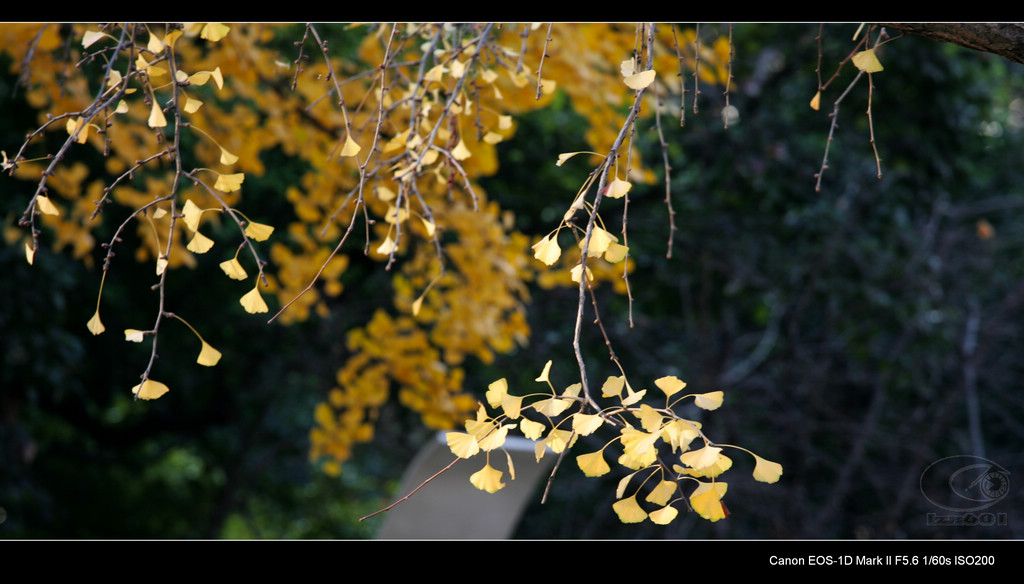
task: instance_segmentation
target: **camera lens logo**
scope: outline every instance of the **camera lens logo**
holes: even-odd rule
[[[922,473],[920,485],[922,493],[929,502],[943,509],[960,512],[976,512],[992,506],[1006,495],[1009,489],[1009,472],[994,462],[979,457],[964,455],[958,455],[939,460],[932,464]]]

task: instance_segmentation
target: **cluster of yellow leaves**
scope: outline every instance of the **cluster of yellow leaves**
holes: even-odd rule
[[[194,254],[203,254],[210,250],[214,245],[213,241],[198,231],[200,221],[203,213],[207,211],[223,211],[219,208],[207,209],[201,209],[190,199],[185,202],[183,210],[184,220],[188,228],[194,235],[186,248]],[[247,313],[253,314],[269,312],[269,308],[259,292],[259,282],[252,289],[240,298],[240,303]],[[262,242],[268,240],[275,229],[271,226],[251,221],[246,221],[243,231],[245,237],[258,242]],[[239,247],[232,258],[221,262],[220,269],[230,278],[236,280],[245,280],[248,275],[238,258],[241,247]],[[229,192],[238,189],[242,179],[242,174],[237,174],[226,183],[222,182],[226,175],[220,175],[216,188]]]
[[[437,259],[431,246],[417,245],[394,279],[397,308],[407,314],[398,318],[378,309],[368,325],[348,332],[348,345],[351,355],[337,374],[337,385],[331,392],[328,401],[318,406],[317,425],[311,433],[311,459],[324,461],[324,470],[335,473],[351,453],[351,444],[372,438],[376,412],[394,389],[401,403],[420,414],[425,424],[432,428],[450,429],[477,405],[474,397],[463,389],[463,364],[469,355],[490,363],[496,353],[505,353],[524,342],[529,331],[525,317],[525,279],[529,267],[526,237],[508,233],[500,222],[479,220],[499,211],[496,205],[486,204],[479,212],[458,203],[447,208],[435,204],[433,216],[449,227],[451,239],[444,248],[450,263],[443,276],[436,276]]]
[[[487,405],[500,412],[491,417],[482,403],[474,418],[465,422],[465,432],[453,431],[446,435],[451,452],[461,458],[469,458],[481,452],[487,453],[486,465],[470,480],[477,488],[490,492],[503,488],[502,473],[491,466],[490,453],[503,445],[510,430],[517,428],[527,438],[536,442],[535,454],[538,462],[548,450],[557,453],[572,447],[578,436],[589,436],[605,426],[616,427],[618,434],[597,451],[576,455],[577,466],[588,477],[600,477],[612,471],[603,452],[615,443],[623,450],[616,463],[630,472],[619,481],[613,509],[623,523],[634,523],[647,520],[663,525],[673,521],[679,512],[674,506],[684,499],[703,518],[714,522],[728,515],[722,500],[729,486],[717,478],[732,467],[732,460],[721,453],[726,446],[748,452],[755,460],[754,479],[768,483],[777,482],[782,475],[782,466],[736,446],[714,444],[705,436],[701,423],[678,416],[673,409],[684,399],[691,398],[697,407],[711,411],[722,406],[724,394],[720,391],[678,396],[687,384],[674,376],[659,377],[654,383],[664,396],[664,406],[656,408],[642,401],[647,394],[646,388],[635,392],[624,376],[609,376],[601,387],[602,398],[612,398],[616,404],[595,413],[585,413],[587,400],[580,396],[581,386],[577,382],[558,394],[550,382],[550,360],[536,381],[548,384],[550,392],[520,396],[510,395],[506,379],[493,382],[486,392]],[[625,493],[633,479],[639,477],[645,482],[657,480],[643,500],[657,509],[647,512],[638,500],[640,488],[627,497]],[[679,463],[667,469],[659,458],[667,453],[677,455]],[[682,495],[685,484],[697,483],[687,499]],[[544,420],[547,424],[526,417],[531,412]],[[509,456],[509,473],[515,477]]]
[[[134,252],[140,262],[155,258],[156,274],[162,278],[168,268],[197,265],[192,254],[205,254],[213,248],[215,242],[198,229],[203,212],[229,210],[224,206],[237,197],[246,172],[217,172],[213,188],[220,192],[216,209],[199,210],[193,199],[209,197],[201,188],[186,200],[180,215],[174,215],[175,203],[168,194],[174,171],[147,168],[139,161],[151,159],[164,148],[168,126],[167,108],[177,104],[180,117],[197,114],[205,103],[196,96],[211,80],[219,91],[226,87],[220,66],[197,67],[192,74],[167,68],[169,62],[185,63],[197,54],[196,37],[207,42],[221,41],[231,28],[218,23],[193,23],[161,35],[157,30],[141,25],[125,25],[126,38],[114,33],[116,26],[103,31],[86,24],[71,28],[82,37],[76,49],[87,53],[118,44],[124,38],[134,39],[134,47],[121,46],[104,73],[104,96],[121,94],[116,104],[110,100],[102,111],[96,109],[85,75],[62,80],[64,66],[53,61],[57,28],[26,25],[2,27],[5,50],[17,46],[34,46],[27,100],[44,115],[50,112],[82,112],[65,116],[62,128],[73,145],[91,145],[107,151],[105,171],[111,175],[143,173],[142,181],[115,180],[116,187],[104,189],[102,179],[91,179],[89,170],[81,163],[57,166],[53,173],[43,173],[40,163],[17,161],[17,177],[47,176],[46,191],[59,194],[71,212],[64,214],[49,196],[38,196],[34,204],[57,234],[54,246],[73,245],[75,255],[93,261],[88,254],[95,242],[89,231],[100,223],[95,218],[98,203],[105,198],[134,210],[142,243]],[[156,399],[167,392],[167,386],[148,378],[148,368],[143,381],[131,390],[138,399]],[[241,159],[219,143],[197,125],[194,130],[213,145],[216,163],[230,167]],[[197,363],[210,367],[218,363],[222,354],[204,340],[191,325],[179,317],[202,341]],[[274,230],[271,226],[245,220],[244,238],[264,242]],[[266,312],[267,307],[256,289],[242,297],[242,306],[249,312]],[[230,278],[243,279],[248,276],[236,256],[220,265]],[[86,326],[95,336],[107,330],[100,317],[101,286],[96,311]],[[158,330],[125,329],[126,342],[142,342],[146,335],[157,336]],[[169,82],[173,76],[180,90],[172,103]],[[32,264],[36,250],[26,243],[26,259]],[[32,44],[13,41],[30,37],[37,34]],[[122,55],[134,55],[134,61],[118,60]],[[46,128],[49,117],[40,117],[40,126]],[[5,155],[5,170],[14,166]],[[171,128],[177,133],[185,126]]]
[[[316,407],[316,425],[310,432],[311,449],[310,460],[324,462],[324,470],[332,475],[340,472],[340,465],[349,458],[354,444],[372,439],[378,410],[392,397],[392,391],[397,391],[399,402],[420,413],[425,424],[435,428],[447,428],[475,407],[475,399],[461,390],[463,369],[446,365],[424,331],[409,317],[393,318],[381,309],[376,312],[367,327],[351,330],[347,336],[347,346],[353,355],[337,373],[337,386],[330,391],[327,401]]]

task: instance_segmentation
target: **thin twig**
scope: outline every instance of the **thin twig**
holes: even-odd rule
[[[457,457],[445,467],[430,477],[425,480],[419,485],[403,497],[391,504],[375,512],[360,518],[360,522],[364,521],[379,514],[389,511],[401,503],[407,500],[428,484],[430,482],[449,470],[462,459]]]

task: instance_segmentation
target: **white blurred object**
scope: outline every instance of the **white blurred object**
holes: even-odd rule
[[[486,465],[486,456],[482,453],[457,463],[406,500],[387,512],[384,522],[377,535],[378,539],[507,539],[512,535],[522,513],[531,497],[540,496],[537,486],[539,479],[547,476],[557,457],[549,450],[538,464],[535,458],[534,442],[523,438],[510,436],[502,448],[491,452],[490,466],[503,472],[502,481],[506,486],[495,493],[484,492],[471,485],[469,477]],[[453,461],[455,457],[446,444],[445,431],[440,433],[417,454],[405,472],[397,497],[403,497]],[[512,456],[516,478],[512,481],[507,468],[506,451]]]

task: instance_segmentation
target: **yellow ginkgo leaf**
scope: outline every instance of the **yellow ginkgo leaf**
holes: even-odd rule
[[[695,404],[699,407],[706,410],[714,410],[718,408],[722,405],[724,398],[724,392],[720,391],[715,391],[702,394],[697,394],[695,397]]]
[[[649,70],[627,76],[624,79],[625,84],[631,89],[636,90],[640,90],[644,89],[653,83],[657,73],[653,70]]]
[[[561,430],[553,427],[543,442],[554,452],[559,453],[568,448],[575,442],[576,436],[573,432],[566,430]]]
[[[169,263],[167,257],[159,257],[156,262],[156,275],[161,276],[164,272]]]
[[[470,476],[470,481],[473,486],[479,489],[490,493],[494,493],[505,487],[505,483],[501,482],[503,473],[487,464],[484,468]]]
[[[444,66],[439,64],[430,69],[424,76],[424,81],[429,82],[433,81],[436,82],[441,82],[443,78],[444,70]]]
[[[714,464],[700,470],[692,469],[684,469],[679,474],[685,474],[690,476],[708,478],[715,478],[732,467],[732,460],[723,454],[719,454]]]
[[[149,40],[147,44],[147,49],[155,55],[156,55],[162,52],[164,48],[164,43],[154,34],[149,34]]]
[[[396,246],[395,242],[390,235],[387,235],[384,241],[376,248],[376,253],[383,255],[389,255],[395,250]]]
[[[631,188],[631,183],[627,181],[619,179],[614,179],[608,186],[605,194],[610,198],[621,198],[627,194]]]
[[[177,29],[167,34],[164,38],[164,44],[173,48],[177,39],[184,34],[184,30]]]
[[[158,103],[154,100],[148,120],[148,126],[152,128],[162,128],[167,126],[167,121]]]
[[[520,418],[523,398],[520,396],[505,395],[501,402],[501,407],[504,414],[510,419],[516,419]]]
[[[783,473],[783,469],[780,464],[764,459],[754,454],[756,463],[753,475],[755,479],[762,482],[771,483],[777,482]]]
[[[486,69],[481,72],[480,77],[484,82],[489,84],[494,82],[498,78],[498,74],[492,69]]]
[[[570,270],[571,278],[573,282],[580,283],[581,279],[581,274],[583,270],[583,266],[578,264]],[[594,276],[588,265],[586,268],[587,281],[594,281]]]
[[[617,484],[615,495],[615,499],[621,499],[624,495],[626,489],[633,476],[632,473],[621,478]]]
[[[633,470],[639,470],[647,468],[654,464],[657,459],[658,452],[656,448],[651,448],[641,455],[636,455],[632,452],[624,452],[617,461],[620,465]]]
[[[167,393],[170,389],[164,384],[150,379],[146,379],[140,384],[133,387],[132,392],[138,399],[151,400],[156,399]]]
[[[191,231],[197,231],[202,214],[202,210],[189,199],[185,203],[182,210],[184,220],[186,224]]]
[[[555,263],[559,258],[561,254],[561,250],[558,245],[557,240],[547,235],[540,241],[532,246],[536,258],[549,266]]]
[[[466,145],[464,141],[460,139],[459,143],[456,146],[452,151],[452,156],[457,160],[461,161],[467,159],[473,155]]]
[[[820,107],[821,93],[819,89],[815,94],[810,102],[810,106],[813,110],[818,111]]]
[[[240,299],[240,303],[247,312],[252,314],[268,312],[269,308],[261,296],[257,286],[247,293]]]
[[[587,414],[575,413],[573,415],[572,426],[574,431],[581,436],[586,436],[591,434],[603,425],[604,419],[598,414]]]
[[[704,518],[712,522],[717,521],[726,517],[726,511],[724,506],[721,502],[721,498],[725,495],[727,488],[727,483],[714,482],[716,483],[701,483],[690,497],[690,501],[691,505],[695,511]]]
[[[244,231],[245,235],[257,241],[265,241],[270,237],[274,230],[274,227],[268,225],[255,222],[249,222]]]
[[[699,436],[698,430],[699,426],[695,423],[682,419],[677,419],[664,425],[661,430],[662,435],[669,443],[674,451],[679,449],[686,450],[691,442]]]
[[[408,209],[404,207],[400,209],[391,204],[385,214],[385,221],[391,224],[397,224],[404,223],[410,215],[410,213]]]
[[[853,56],[852,60],[854,65],[859,69],[865,72],[870,73],[878,72],[884,70],[873,49],[869,49],[864,51],[859,52]]]
[[[223,89],[223,76],[219,66],[214,69],[214,70],[210,72],[211,76],[214,80],[216,85],[217,85],[218,89]]]
[[[549,382],[549,375],[552,364],[552,360],[548,360],[545,365],[543,370],[539,377],[536,378],[535,381],[540,382]]]
[[[69,135],[70,136],[74,135],[76,130],[79,132],[75,140],[78,144],[83,144],[87,141],[89,129],[89,126],[79,117],[75,118],[69,118],[66,124],[66,128]]]
[[[665,376],[654,381],[655,385],[665,393],[667,397],[669,397],[686,387],[686,383],[682,381],[675,376]]]
[[[619,244],[615,242],[610,242],[604,256],[607,261],[611,263],[616,263],[623,260],[627,255],[630,247]]]
[[[422,157],[418,164],[417,168],[421,168],[429,166],[438,160],[440,155],[438,151],[433,149],[430,149],[425,152]]]
[[[617,237],[605,230],[597,226],[593,227],[587,253],[588,257],[598,257],[606,252],[610,244],[617,241]],[[585,238],[580,240],[579,246],[582,252],[583,247],[586,242]]]
[[[528,74],[524,71],[515,72],[508,70],[509,75],[513,84],[519,88],[525,87],[529,82],[529,78]]]
[[[407,129],[394,136],[384,144],[383,153],[391,153],[397,150],[401,150],[413,146],[407,142],[408,137],[411,130]]]
[[[423,224],[424,228],[427,233],[428,237],[433,237],[435,232],[435,224],[431,221],[425,218],[421,218],[421,223]]]
[[[544,399],[533,404],[536,411],[549,417],[554,417],[559,415],[571,406],[575,402],[572,400],[556,398]]]
[[[214,241],[205,236],[201,232],[196,231],[193,237],[186,247],[190,251],[197,254],[205,253],[213,247]]]
[[[376,192],[378,199],[385,202],[393,200],[397,197],[394,192],[388,188],[383,186],[376,186]]]
[[[466,64],[456,59],[451,62],[451,67],[450,71],[453,78],[458,79],[464,76],[466,69]]]
[[[237,173],[233,174],[220,174],[214,186],[215,189],[227,193],[239,190],[244,180],[244,173]]]
[[[622,445],[626,453],[631,457],[636,458],[640,458],[649,452],[660,437],[659,433],[647,433],[628,426],[620,430],[620,437]]]
[[[510,474],[510,478],[515,481],[515,469],[511,454],[510,452],[506,451],[506,460],[508,465],[508,469]]]
[[[638,523],[642,522],[647,518],[647,514],[640,506],[636,500],[636,496],[634,495],[628,498],[620,500],[613,504],[613,509],[616,513],[622,523]]]
[[[562,392],[561,396],[565,398],[573,398],[578,397],[582,389],[582,383],[577,382],[566,387]]]
[[[26,259],[29,265],[33,264],[35,250],[31,244],[27,240],[24,245]]]
[[[469,433],[457,432],[448,432],[446,435],[446,440],[451,452],[460,458],[467,459],[471,457],[479,452],[479,445],[475,436]]]
[[[495,428],[482,438],[478,440],[480,450],[488,452],[501,447],[506,441],[508,430],[515,427],[517,424],[507,424],[499,427]]]
[[[673,506],[666,506],[661,509],[651,512],[649,517],[652,522],[659,525],[667,525],[673,521],[677,516],[678,512]]]
[[[519,422],[519,428],[525,437],[531,440],[538,440],[543,433],[545,426],[541,423],[526,419],[524,419]]]
[[[600,477],[610,472],[610,468],[603,456],[603,451],[598,451],[593,453],[585,454],[577,456],[577,463],[582,472],[588,477]]]
[[[722,449],[718,447],[707,445],[701,449],[685,452],[680,455],[681,462],[690,467],[697,470],[703,469],[712,466],[717,461]]]
[[[88,322],[87,325],[88,330],[94,335],[99,335],[105,331],[105,327],[101,321],[98,308],[94,314]]]
[[[52,201],[47,196],[41,195],[36,195],[36,204],[38,209],[43,213],[49,215],[60,215],[60,211]]]
[[[220,352],[203,340],[201,351],[197,359],[198,364],[206,366],[213,366],[217,364],[222,356]]]
[[[135,329],[126,329],[124,332],[126,341],[131,342],[141,343],[144,338],[144,331],[139,330]]]
[[[638,392],[632,392],[627,386],[627,396],[621,400],[621,404],[625,407],[628,407],[637,403],[645,396],[646,390],[642,390]]]
[[[677,489],[677,482],[667,480],[663,480],[646,496],[645,500],[653,504],[665,506],[675,494]]]
[[[641,404],[639,412],[634,411],[634,414],[641,420],[641,425],[646,431],[654,433],[661,430],[664,419],[664,415],[654,408],[646,404]]]
[[[558,159],[555,166],[561,166],[570,158],[578,154],[582,154],[584,152],[573,152],[563,153],[559,154]]]
[[[624,376],[609,376],[601,387],[602,397],[619,397],[625,384],[625,380]]]
[[[349,157],[356,156],[360,152],[361,148],[358,143],[355,142],[350,135],[347,135],[345,143],[341,151],[340,156],[343,157]]]
[[[223,88],[223,77],[219,67],[212,71],[200,71],[190,76],[188,80],[190,84],[200,86],[205,85],[212,77],[219,90]]]
[[[225,261],[219,264],[221,269],[229,278],[237,280],[243,280],[247,278],[247,274],[236,257],[230,260]]]
[[[508,389],[507,380],[505,377],[490,383],[485,395],[489,405],[493,408],[496,408],[500,406],[502,401],[507,394]]]
[[[234,164],[238,161],[238,157],[222,147],[221,150],[220,163],[226,165],[230,165]]]
[[[213,42],[217,42],[226,36],[229,32],[230,28],[222,23],[207,23],[202,29],[200,36],[202,38]]]
[[[104,37],[107,37],[111,36],[99,31],[87,31],[83,34],[82,43],[83,48],[87,48],[99,40]]]

